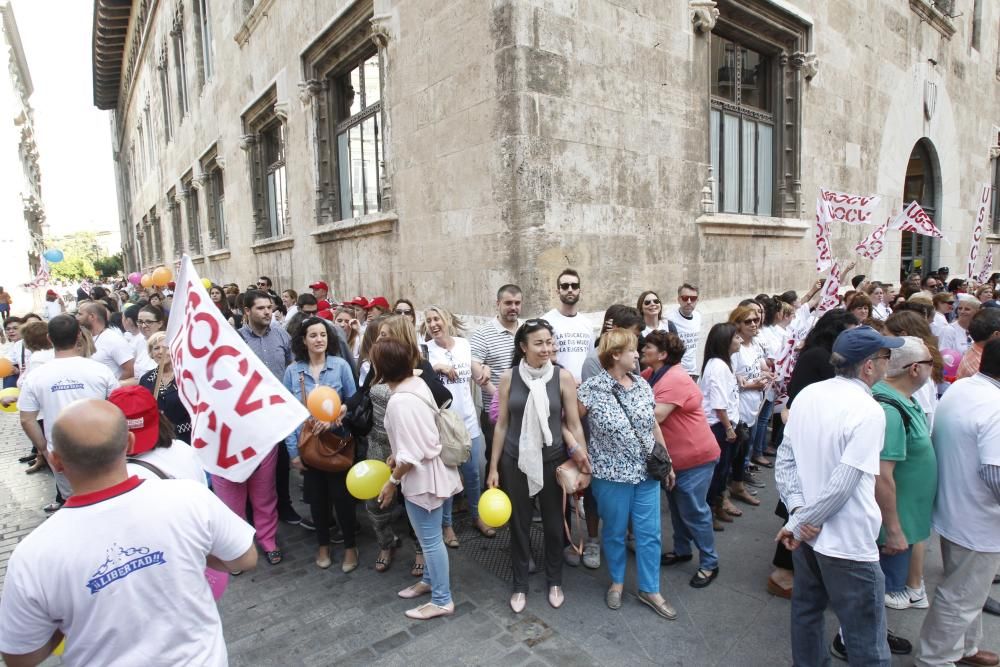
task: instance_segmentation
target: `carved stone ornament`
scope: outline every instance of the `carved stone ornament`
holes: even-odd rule
[[[246,134],[240,136],[239,142],[239,146],[241,150],[246,151],[250,150],[253,145],[257,143],[257,136],[254,134]]]
[[[375,44],[380,49],[385,48],[388,44],[390,37],[390,25],[392,17],[390,14],[381,14],[373,16],[370,20],[371,28],[371,38]]]
[[[818,55],[812,52],[795,52],[791,57],[790,61],[793,67],[802,71],[803,76],[807,80],[811,80],[818,72]]]
[[[278,101],[273,106],[273,111],[282,123],[287,123],[289,108],[290,104],[286,101]]]
[[[1000,159],[1000,145],[990,147],[989,153],[990,159]]]
[[[215,163],[219,168],[224,170],[226,167],[226,159],[222,156],[216,156]]]
[[[191,183],[191,187],[196,191],[200,191],[204,187],[208,180],[208,175],[203,172],[198,172],[192,179]]]
[[[322,84],[319,80],[312,79],[298,83],[299,95],[299,99],[303,107],[310,106],[314,100],[320,93],[322,89]]]
[[[715,0],[689,0],[689,7],[691,14],[691,19],[696,32],[705,33],[711,32],[714,28],[720,13]]]
[[[937,88],[936,84],[929,81],[925,81],[924,90],[924,113],[926,120],[930,121],[933,117],[936,109],[937,92]]]
[[[716,213],[714,197],[715,180],[713,174],[713,168],[710,164],[707,168],[707,177],[704,186],[701,191],[702,195],[700,205],[702,213],[709,214]]]

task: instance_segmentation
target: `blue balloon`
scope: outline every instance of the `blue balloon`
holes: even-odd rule
[[[43,255],[46,260],[51,263],[57,263],[63,261],[64,257],[64,253],[58,249],[49,249],[44,252]]]

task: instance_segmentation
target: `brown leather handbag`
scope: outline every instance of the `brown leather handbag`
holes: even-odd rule
[[[354,465],[355,451],[355,444],[353,438],[349,435],[345,437],[329,431],[317,434],[312,431],[312,424],[315,420],[310,417],[304,424],[300,433],[298,444],[299,456],[306,467],[312,469],[327,472],[343,472],[348,470]],[[304,373],[300,373],[300,385],[303,402],[306,398],[305,394]]]

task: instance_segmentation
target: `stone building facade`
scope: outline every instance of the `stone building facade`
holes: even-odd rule
[[[39,155],[35,137],[34,113],[30,101],[33,85],[12,6],[4,0],[0,5],[0,46],[7,72],[7,77],[0,77],[0,178],[4,186],[0,189],[0,262],[0,285],[13,296],[12,312],[21,313],[36,310],[43,301],[43,290],[27,289],[22,286],[35,278],[44,248],[45,212],[42,200]]]
[[[683,280],[700,285],[708,311],[744,295],[806,287],[815,279],[812,222],[818,188],[883,195],[884,216],[919,199],[949,240],[933,244],[892,233],[887,251],[875,262],[859,261],[859,272],[896,282],[902,269],[947,265],[962,273],[980,183],[996,182],[1000,125],[1000,4],[980,0],[448,0],[95,0],[94,41],[95,105],[112,112],[123,240],[130,269],[146,269],[190,253],[206,277],[245,284],[261,273],[297,290],[322,277],[338,297],[373,293],[446,304],[458,312],[488,314],[496,287],[512,280],[526,289],[526,312],[541,312],[554,300],[554,280],[561,267],[574,265],[584,277],[586,311],[617,301],[632,303],[641,289],[659,289],[666,300]],[[846,259],[866,229],[835,228],[834,250]]]

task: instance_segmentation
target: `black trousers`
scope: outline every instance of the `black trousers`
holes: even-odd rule
[[[528,593],[528,582],[530,551],[530,534],[533,506],[532,498],[528,494],[527,478],[518,467],[517,460],[505,453],[500,459],[500,486],[511,500],[512,512],[510,522],[513,592],[518,593]],[[561,586],[563,555],[563,520],[562,491],[555,479],[555,470],[563,461],[543,462],[543,487],[537,495],[539,502],[544,534],[544,563],[547,586]]]
[[[356,544],[356,530],[355,500],[349,493],[346,486],[346,472],[329,472],[307,469],[304,474],[306,490],[315,526],[318,546],[329,546],[334,512],[343,534],[345,548],[354,548]]]
[[[792,571],[794,571],[793,558],[792,552],[788,551],[781,542],[777,542],[775,550],[775,554],[772,563],[776,567]],[[779,501],[775,510],[775,514],[786,522],[789,517],[787,510],[783,502]]]
[[[289,478],[290,476],[290,458],[284,442],[280,442],[277,446],[278,452],[275,475],[276,479],[277,510],[279,517],[285,517],[291,514],[294,510],[291,503]]]

